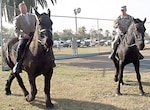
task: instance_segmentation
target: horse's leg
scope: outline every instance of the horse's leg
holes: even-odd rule
[[[17,80],[19,85],[22,89],[25,97],[29,94],[27,90],[24,85],[22,78],[21,79],[20,74],[15,74]]]
[[[35,81],[36,77],[29,73],[28,74],[29,81],[30,85],[30,88],[31,90],[29,95],[27,96],[26,97],[26,101],[30,102],[34,100],[37,93],[36,82]]]
[[[139,67],[140,63],[138,59],[137,62],[135,62],[133,63],[135,68],[136,73],[138,82],[139,84],[140,95],[144,95],[145,93],[143,90],[142,84],[141,81],[141,76],[139,71]]]
[[[44,89],[46,101],[46,107],[49,108],[53,108],[54,106],[51,101],[50,92],[50,81],[53,73],[53,69],[50,69],[48,73],[44,75],[45,77],[45,81],[44,85],[45,83]]]
[[[122,95],[120,91],[120,84],[123,83],[123,79],[122,81],[123,77],[124,63],[121,61],[119,61],[119,75],[118,76],[119,80],[117,89],[116,94],[116,96]]]
[[[5,86],[6,95],[11,95],[11,89],[10,91],[11,84],[14,78],[15,78],[15,74],[13,73],[12,72],[9,76],[9,77]]]
[[[117,82],[118,80],[119,68],[119,62],[115,59],[113,60],[116,70],[114,78],[114,81]]]

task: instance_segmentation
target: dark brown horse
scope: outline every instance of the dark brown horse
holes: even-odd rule
[[[49,108],[53,108],[53,105],[51,101],[50,94],[50,82],[53,72],[53,65],[52,67],[53,61],[52,63],[53,58],[52,45],[53,47],[52,32],[52,22],[50,18],[50,10],[48,10],[48,14],[46,13],[39,14],[35,9],[35,14],[37,15],[37,19],[36,28],[33,38],[34,39],[30,39],[31,43],[30,41],[29,47],[28,45],[25,50],[25,54],[23,58],[22,69],[26,71],[28,74],[29,81],[31,88],[31,92],[29,93],[26,89],[22,80],[22,79],[19,74],[18,74],[11,72],[11,73],[7,81],[5,89],[6,91],[6,95],[10,95],[11,93],[11,89],[10,91],[11,84],[14,78],[16,77],[19,84],[23,91],[25,98],[26,96],[26,101],[28,101],[29,102],[34,100],[37,93],[36,83],[35,81],[37,76],[43,74],[44,78],[44,89],[46,100],[46,107]],[[18,44],[18,38],[14,38],[6,43],[4,46],[3,51],[3,56],[8,65],[12,70],[13,68],[15,63],[16,57],[16,48]]]
[[[122,40],[119,46],[118,46],[116,58],[113,59],[114,64],[116,69],[115,79],[114,79],[116,82],[119,81],[118,83],[117,92],[116,90],[116,95],[121,95],[120,89],[120,85],[121,83],[124,84],[123,81],[123,72],[125,65],[130,64],[128,63],[133,63],[133,64],[135,68],[136,73],[138,82],[139,83],[140,95],[144,95],[143,86],[142,88],[141,80],[141,76],[139,70],[140,65],[139,58],[139,49],[143,49],[145,45],[144,44],[144,34],[146,29],[144,25],[144,24],[146,20],[142,21],[139,19],[134,19],[129,28],[127,33]]]

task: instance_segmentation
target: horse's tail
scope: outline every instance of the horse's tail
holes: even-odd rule
[[[14,38],[10,40],[5,43],[4,44],[2,50],[3,48],[2,52],[4,61],[6,62],[8,66],[12,69],[14,65],[14,62],[13,62],[11,57],[10,54],[12,50],[13,45],[18,42],[18,38]]]

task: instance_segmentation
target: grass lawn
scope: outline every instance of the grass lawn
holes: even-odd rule
[[[81,47],[77,49],[79,55],[80,54],[86,54],[95,53],[110,52],[111,51],[111,47],[109,46],[98,46],[96,47],[82,47],[81,49]],[[61,48],[60,51],[56,48],[53,48],[55,56],[58,56],[63,55],[61,56],[68,55],[73,55],[73,49],[71,48]]]
[[[146,75],[142,76],[143,86],[144,89],[146,93],[146,96],[139,96],[138,84],[136,79],[135,72],[134,74],[130,73],[131,74],[127,73],[124,75],[124,81],[129,84],[121,87],[121,91],[123,95],[117,97],[115,96],[115,92],[117,84],[113,80],[114,75],[113,72],[106,72],[105,76],[101,71],[94,69],[75,67],[71,66],[61,65],[58,64],[56,68],[54,69],[54,73],[51,82],[51,94],[52,102],[53,102],[55,106],[54,110],[149,110],[150,106],[150,86],[149,75]],[[11,89],[13,94],[10,96],[6,96],[5,93],[4,89],[7,78],[9,74],[9,70],[4,72],[0,71],[0,102],[1,110],[41,110],[45,109],[45,102],[43,88],[44,83],[43,78],[43,76],[39,76],[36,81],[37,83],[37,88],[38,92],[35,101],[34,101],[30,103],[26,102],[22,92],[16,80],[15,79],[13,83]],[[27,74],[23,73],[21,75],[28,90],[29,90],[29,85],[27,77]]]

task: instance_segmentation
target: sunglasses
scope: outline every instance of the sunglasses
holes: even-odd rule
[[[125,9],[120,10],[123,11],[125,11]]]

